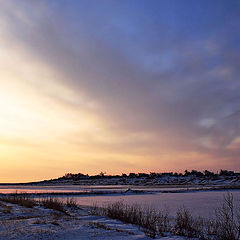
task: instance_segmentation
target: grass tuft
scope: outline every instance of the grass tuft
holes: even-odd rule
[[[115,202],[108,205],[104,207],[98,208],[96,206],[92,208],[92,214],[109,216],[109,218],[116,219],[120,220],[126,223],[136,224],[141,227],[146,235],[155,238],[157,234],[164,236],[163,232],[167,229],[169,229],[169,221],[167,212],[157,211],[152,208],[143,208],[136,204],[132,205],[127,205],[122,202]]]
[[[23,206],[23,207],[32,208],[38,203],[33,199],[26,195],[20,194],[22,195],[17,194],[13,194],[13,195],[2,197],[1,196],[0,200],[7,203],[17,204]]]
[[[96,205],[91,208],[91,213],[97,215],[106,216],[113,219],[117,219],[123,222],[128,223],[135,224],[142,228],[142,229],[147,236],[154,238],[158,235],[164,236],[166,232],[190,238],[197,238],[203,240],[240,240],[240,208],[235,207],[232,194],[228,193],[224,198],[224,200],[220,207],[216,209],[216,216],[209,220],[205,220],[200,217],[194,217],[190,211],[184,208],[178,210],[174,219],[170,223],[167,211],[158,211],[152,208],[143,208],[138,205],[127,205],[122,202],[117,202],[109,204],[103,207],[97,207]]]
[[[41,205],[46,208],[51,209],[62,212],[66,214],[67,214],[66,209],[65,211],[65,206],[66,204],[62,201],[58,199],[54,198],[46,198],[44,199],[43,199],[39,201],[40,205]]]

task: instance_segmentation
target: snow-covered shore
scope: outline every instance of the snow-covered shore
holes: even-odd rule
[[[34,240],[38,239],[51,240],[59,239],[60,240],[87,240],[92,239],[101,240],[121,240],[125,239],[132,240],[146,240],[151,238],[146,236],[137,226],[129,224],[125,224],[120,221],[111,219],[104,217],[91,215],[88,208],[84,207],[76,208],[68,208],[67,211],[68,214],[62,213],[58,211],[50,209],[46,209],[40,206],[35,206],[32,208],[28,208],[13,204],[4,202],[0,202],[0,240],[6,240],[10,239],[17,240]],[[158,237],[155,239],[176,240],[185,239],[184,237],[172,236],[168,236],[166,237]]]
[[[233,193],[227,192],[220,205],[216,208],[214,213],[207,217],[200,214],[196,215],[190,210],[188,205],[179,207],[173,216],[167,206],[163,209],[158,209],[152,206],[140,205],[135,202],[129,204],[120,200],[110,203],[102,205],[96,204],[88,205],[80,205],[72,197],[63,201],[62,199],[49,197],[40,199],[21,194],[10,195],[6,195],[0,198],[0,240],[31,240],[40,239],[53,240],[58,239],[75,240],[79,239],[83,240],[90,239],[110,240],[113,239],[120,240],[127,239],[132,240],[169,239],[193,239],[210,239],[215,240],[224,239],[239,239],[238,233],[240,225],[238,212],[239,204],[234,197]],[[197,207],[201,207],[204,203],[202,197]]]
[[[193,175],[185,176],[177,176],[165,174],[166,175],[162,175],[154,177],[137,176],[133,177],[111,176],[95,177],[97,178],[87,177],[81,177],[77,178],[69,177],[70,178],[65,177],[57,178],[59,179],[46,180],[38,182],[27,183],[23,185],[73,185],[94,186],[115,186],[124,185],[145,186],[152,187],[157,186],[155,187],[177,186],[181,187],[182,186],[216,186],[240,186],[240,175],[237,174],[232,176],[218,176],[220,175],[212,176],[197,176]]]

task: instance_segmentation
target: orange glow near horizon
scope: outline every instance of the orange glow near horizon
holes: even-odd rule
[[[61,176],[66,172],[96,174],[103,170],[110,174],[117,174],[133,172],[173,171],[182,171],[192,164],[181,165],[188,157],[184,154],[167,149],[168,153],[155,150],[151,153],[137,152],[121,147],[121,143],[143,139],[151,141],[152,135],[140,133],[133,136],[111,132],[104,124],[104,117],[94,114],[93,108],[89,108],[87,101],[62,84],[55,74],[44,65],[35,61],[18,49],[4,48],[0,55],[1,70],[0,109],[0,127],[1,131],[0,138],[0,159],[1,163],[0,176],[0,182],[27,182],[53,178]],[[81,108],[74,108],[51,96],[51,91],[55,91],[52,96],[67,97],[76,102],[81,102]],[[193,158],[201,160],[201,154],[195,153]],[[176,156],[180,163],[175,163]],[[4,57],[14,55],[14,58]],[[192,166],[196,166],[196,161]]]

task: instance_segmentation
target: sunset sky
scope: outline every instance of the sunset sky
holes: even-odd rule
[[[186,169],[209,170],[216,171],[220,168],[240,171],[240,1],[236,0],[99,0],[53,0],[49,1],[25,0],[0,0],[0,182],[21,182],[47,179],[63,176],[66,172],[96,174],[102,171],[111,174],[117,174],[133,172],[153,172],[174,171],[181,172]]]

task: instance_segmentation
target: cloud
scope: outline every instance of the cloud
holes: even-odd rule
[[[41,81],[32,79],[27,80],[41,93],[66,108],[92,116],[97,120],[98,129],[84,134],[86,144],[91,144],[96,148],[100,146],[108,151],[123,152],[139,156],[150,156],[156,164],[164,162],[161,156],[165,154],[178,161],[178,153],[182,153],[180,162],[184,162],[184,156],[188,159],[192,152],[210,160],[219,158],[218,152],[226,152],[226,147],[239,137],[239,115],[234,113],[239,109],[240,100],[239,65],[239,49],[238,45],[240,34],[238,27],[239,17],[239,4],[234,2],[204,1],[200,3],[184,1],[182,5],[174,1],[170,3],[154,1],[150,4],[146,1],[135,2],[119,1],[96,3],[71,1],[67,6],[61,1],[46,2],[18,1],[1,2],[1,21],[4,27],[3,34],[9,45],[50,69],[51,76]],[[235,150],[228,149],[224,157],[219,160],[224,166],[233,166],[236,161]],[[83,144],[80,132],[64,136],[64,141],[77,145]],[[187,169],[189,159],[184,164]],[[202,168],[207,163],[203,160]]]

